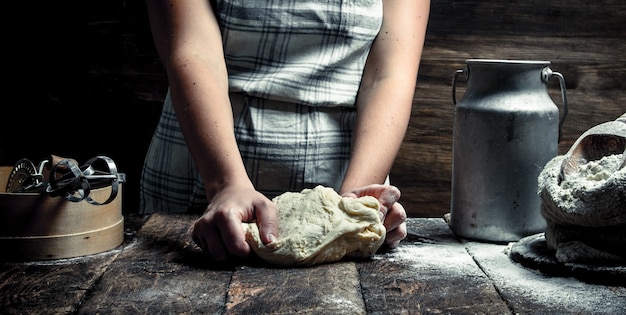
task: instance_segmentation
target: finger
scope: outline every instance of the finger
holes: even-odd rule
[[[250,247],[245,239],[245,231],[241,223],[242,221],[241,217],[233,211],[227,211],[225,216],[216,220],[218,234],[220,242],[214,242],[217,244],[212,244],[215,250],[222,250],[227,249],[227,253],[230,254],[241,257],[247,256],[250,252]]]
[[[217,262],[223,262],[228,260],[229,256],[226,248],[224,244],[223,240],[218,231],[212,230],[211,232],[204,235],[204,240],[206,248],[205,252]]]
[[[203,239],[203,238],[198,237],[194,235],[193,234],[192,239],[194,242],[203,252],[208,253],[207,250],[206,244]]]
[[[385,217],[384,224],[388,231],[392,230],[396,228],[406,221],[407,217],[406,211],[403,206],[399,203],[395,203],[390,209],[390,210]]]
[[[216,261],[224,261],[228,259],[228,257],[219,233],[214,229],[210,228],[210,224],[206,222],[204,216],[195,222],[192,228],[192,238],[194,241],[203,251],[206,254]]]
[[[380,218],[383,223],[386,221],[386,217],[388,213],[388,208],[382,204],[380,204],[379,210],[380,214]]]
[[[397,247],[399,245],[400,241],[407,237],[406,217],[407,219],[405,208],[399,203],[395,203],[390,210],[388,214],[385,218],[384,224],[387,230],[386,238],[385,239],[385,243],[391,248]]]
[[[376,197],[382,205],[388,208],[398,201],[401,195],[400,191],[396,186],[386,185],[374,184],[359,188],[352,191],[354,193],[358,196],[365,196],[367,195]]]
[[[196,245],[206,252],[206,244],[204,241],[201,224],[198,222],[201,220],[196,220],[192,226],[191,227],[189,232],[190,232],[192,239]]]
[[[256,222],[258,227],[262,242],[266,245],[275,241],[276,241],[279,236],[279,232],[277,218],[277,210],[275,204],[271,202],[261,204],[257,205],[255,209]]]
[[[397,187],[388,185],[383,185],[381,189],[382,190],[378,196],[379,201],[385,206],[388,208],[392,207],[399,200],[401,195],[400,191]]]
[[[403,223],[391,231],[388,231],[385,239],[385,243],[388,247],[393,248],[397,247],[399,245],[400,241],[406,238],[407,234],[407,232],[406,223]]]

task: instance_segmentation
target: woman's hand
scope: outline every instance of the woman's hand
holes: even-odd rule
[[[267,244],[275,240],[278,234],[278,230],[276,218],[276,209],[274,203],[250,186],[235,186],[224,188],[215,194],[202,217],[197,220],[192,227],[191,235],[193,240],[202,250],[216,261],[222,262],[234,257],[244,257],[249,255],[251,250],[245,239],[245,231],[241,223],[257,222],[263,243]]]
[[[385,244],[391,248],[397,247],[401,241],[407,236],[406,220],[407,216],[405,209],[398,201],[401,195],[400,191],[396,186],[375,184],[355,189],[342,195],[345,197],[353,197],[372,196],[378,199],[380,206],[380,210],[383,222],[387,232],[385,240]]]

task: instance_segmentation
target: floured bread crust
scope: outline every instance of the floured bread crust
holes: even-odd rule
[[[386,231],[379,217],[379,203],[377,199],[369,196],[358,198],[350,198],[342,197],[331,188],[320,186],[313,189],[305,189],[299,193],[293,192],[287,192],[273,199],[278,211],[278,222],[280,234],[277,241],[266,245],[262,243],[257,225],[253,223],[243,223],[246,234],[246,239],[254,251],[260,258],[269,263],[280,266],[311,265],[334,262],[346,257],[365,258],[374,254],[384,242]]]

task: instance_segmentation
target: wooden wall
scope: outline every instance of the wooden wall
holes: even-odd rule
[[[81,161],[100,154],[108,155],[118,163],[119,169],[128,175],[124,191],[124,212],[135,212],[138,204],[139,178],[144,155],[157,120],[167,84],[151,40],[143,0],[58,1],[34,5],[28,2],[12,3],[4,6],[14,20],[5,29],[5,101],[1,108],[4,121],[0,126],[0,165],[11,165],[23,157],[39,161],[51,153],[73,157]],[[451,97],[451,79],[455,70],[463,68],[465,59],[477,58],[545,60],[552,61],[552,69],[565,75],[570,110],[565,125],[560,151],[565,152],[582,132],[595,125],[616,118],[626,111],[626,4],[620,0],[474,1],[432,0],[430,21],[416,91],[411,124],[391,175],[392,180],[403,192],[403,203],[411,216],[440,216],[449,211],[453,107]],[[556,104],[560,104],[558,81],[550,83]],[[459,85],[458,94],[462,95],[463,87]]]
[[[534,0],[526,1],[493,0],[489,1],[432,0],[429,24],[414,101],[412,117],[406,138],[392,172],[392,181],[402,189],[404,205],[411,216],[440,216],[449,211],[451,191],[453,105],[451,93],[451,80],[455,71],[464,67],[466,58],[548,60],[552,62],[551,69],[563,74],[566,82],[569,111],[564,127],[563,139],[558,150],[562,155],[584,131],[600,123],[615,119],[626,111],[626,19],[626,2],[605,0],[597,1]],[[549,83],[550,92],[556,104],[562,105],[558,80]],[[459,84],[456,98],[462,97],[463,85]]]

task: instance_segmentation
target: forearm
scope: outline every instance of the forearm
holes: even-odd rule
[[[403,140],[410,117],[414,87],[408,82],[397,82],[390,79],[381,81],[374,87],[360,94],[361,102],[357,103],[357,120],[354,132],[351,157],[348,169],[341,188],[342,193],[358,187],[362,187],[371,184],[382,184],[389,173]],[[398,85],[407,85],[402,87]]]
[[[249,183],[247,175],[240,156],[233,130],[233,116],[228,93],[227,81],[223,78],[216,78],[215,74],[204,74],[198,71],[189,72],[184,71],[175,71],[170,90],[175,110],[188,147],[204,183],[207,194],[209,198],[218,190],[225,186],[239,182]],[[185,66],[200,68],[207,65],[188,63]]]
[[[353,137],[352,151],[348,169],[341,188],[342,193],[358,187],[384,182],[391,169],[402,142],[409,122],[417,75],[421,57],[429,13],[429,0],[384,0],[383,5],[384,10],[383,24],[369,54],[364,71],[356,103],[357,111],[357,119]]]
[[[245,182],[248,178],[241,160],[234,135],[232,111],[228,94],[228,78],[223,53],[220,31],[211,7],[207,1],[200,0],[168,1],[146,0],[151,26],[157,50],[167,73],[173,105],[187,144],[205,185],[209,199],[222,186],[238,180]]]

